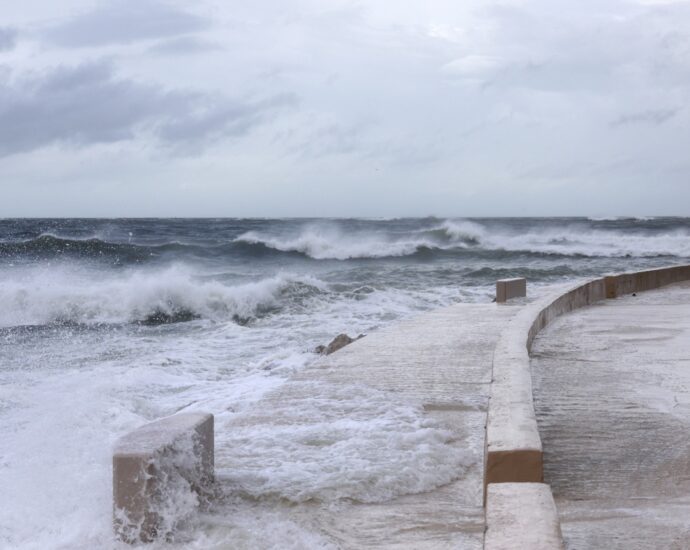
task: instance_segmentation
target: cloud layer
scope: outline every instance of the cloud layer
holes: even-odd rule
[[[224,137],[242,135],[261,122],[263,117],[281,108],[294,106],[296,99],[288,94],[274,95],[262,100],[233,100],[222,96],[196,92],[164,89],[158,86],[117,77],[109,63],[99,62],[74,66],[63,66],[12,82],[4,82],[0,90],[0,155],[30,151],[56,142],[76,146],[132,140],[141,132],[153,137],[164,145],[195,149],[208,142]]]
[[[28,0],[32,10],[16,2],[5,9],[0,42],[0,180],[16,182],[12,191],[48,181],[67,182],[77,190],[95,180],[113,200],[124,187],[151,189],[152,176],[166,172],[168,213],[186,214],[192,196],[199,202],[194,214],[257,215],[384,215],[635,214],[676,213],[690,194],[686,148],[690,111],[684,107],[690,100],[690,1],[614,0],[504,0],[500,2],[433,0],[424,4],[411,0],[364,3],[353,0],[256,1],[248,3],[100,0]],[[106,177],[115,161],[119,167],[117,180]],[[213,210],[220,204],[233,204],[227,212]],[[112,160],[126,146],[128,158]]]
[[[48,28],[44,32],[45,38],[57,46],[82,48],[116,44],[126,44],[142,40],[174,36],[201,31],[211,26],[209,20],[160,1],[152,0],[116,0],[109,2],[101,2],[94,8]]]
[[[0,52],[9,50],[13,49],[16,43],[17,33],[16,29],[9,27],[0,27]]]

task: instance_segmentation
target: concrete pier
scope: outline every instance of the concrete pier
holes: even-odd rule
[[[315,501],[282,509],[296,522],[308,525],[344,549],[385,548],[444,549],[450,548],[483,549],[485,528],[483,494],[485,427],[495,345],[506,325],[520,306],[486,304],[460,304],[440,309],[374,332],[327,357],[298,374],[278,390],[270,393],[239,418],[218,426],[219,430],[243,429],[260,432],[289,421],[291,430],[299,429],[299,423],[313,422],[312,418],[285,418],[287,411],[294,411],[308,400],[317,382],[322,401],[335,399],[349,388],[356,388],[354,394],[376,391],[391,404],[382,404],[383,409],[411,405],[421,410],[420,423],[431,422],[448,432],[448,454],[464,457],[465,466],[441,486],[418,494],[403,494],[378,502],[343,501],[336,506]],[[216,458],[218,469],[235,467],[219,448]],[[395,464],[391,464],[390,477],[396,477]],[[357,414],[356,407],[349,415]]]
[[[536,412],[544,450],[544,478],[552,486],[567,548],[607,548],[612,549],[687,548],[690,543],[690,354],[690,283],[683,283],[641,293],[632,276],[625,276],[618,287],[607,284],[608,295],[619,296],[624,291],[627,295],[577,311],[553,321],[534,341],[532,356],[532,367]]]
[[[226,438],[215,454],[219,487],[233,503],[244,502],[254,510],[279,514],[338,548],[495,549],[521,547],[547,550],[566,548],[681,548],[689,538],[690,448],[690,283],[672,284],[690,274],[683,266],[613,276],[539,289],[526,299],[499,304],[459,304],[430,312],[373,333],[299,371],[239,413],[225,416],[218,429]],[[140,477],[129,475],[132,489],[122,490],[116,473],[115,494],[141,494]],[[137,468],[114,464],[116,472],[142,471],[156,460],[139,456]],[[136,511],[134,524],[147,526],[141,539],[159,533],[157,525],[149,529],[147,515]],[[122,465],[133,447],[131,441],[119,449]]]

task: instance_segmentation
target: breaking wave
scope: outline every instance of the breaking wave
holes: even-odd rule
[[[310,298],[327,291],[325,284],[315,278],[280,275],[253,282],[231,286],[216,280],[200,280],[185,268],[177,266],[162,270],[133,272],[118,277],[91,272],[81,272],[65,268],[30,270],[4,281],[0,289],[0,301],[3,305],[0,315],[0,327],[49,325],[54,324],[84,324],[88,325],[134,323],[145,325],[154,325],[190,321],[201,318],[217,321],[234,321],[241,325],[289,306],[298,307]]]
[[[425,261],[438,257],[465,257],[478,254],[488,258],[492,253],[595,257],[690,257],[690,231],[687,224],[668,219],[619,217],[560,220],[555,219],[539,224],[526,220],[447,220],[389,221],[335,220],[293,224],[287,228],[279,225],[245,231],[238,235],[183,243],[171,240],[152,243],[128,239],[111,241],[96,237],[74,238],[45,233],[31,239],[0,242],[0,259],[27,261],[43,260],[86,261],[91,260],[105,262],[112,266],[138,265],[182,260],[275,259],[292,255],[317,260],[336,260],[341,261],[365,259],[410,258]]]
[[[619,221],[623,221],[642,222],[654,220],[656,218],[649,216],[596,216],[592,217],[589,217],[588,220],[596,222]]]
[[[444,255],[453,254],[463,255],[475,253],[497,252],[527,254],[596,257],[646,257],[667,256],[690,257],[690,234],[686,228],[678,228],[665,231],[628,230],[619,228],[607,229],[593,228],[585,223],[536,228],[532,227],[521,228],[505,225],[488,227],[476,222],[447,220],[437,225],[412,232],[378,231],[346,231],[338,225],[306,225],[297,234],[286,236],[250,231],[238,236],[233,242],[260,246],[277,252],[302,254],[315,260],[340,260],[416,256],[428,257],[425,252]]]
[[[339,260],[412,256],[424,249],[466,249],[480,244],[483,231],[480,225],[470,222],[459,223],[447,221],[440,225],[406,234],[399,234],[381,231],[377,232],[371,231],[367,232],[359,231],[350,233],[335,225],[307,225],[299,234],[286,237],[267,234],[255,231],[249,231],[236,238],[234,242],[259,245],[282,252],[297,252],[318,260],[334,259]]]

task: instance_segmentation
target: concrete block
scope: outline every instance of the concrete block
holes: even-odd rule
[[[211,494],[214,478],[214,417],[209,413],[182,413],[147,424],[121,438],[116,444],[113,455],[113,511],[114,527],[118,538],[130,543],[151,541],[157,538],[169,536],[184,514],[203,504]]]
[[[514,278],[510,279],[497,280],[496,284],[496,303],[502,303],[513,298],[522,297],[526,297],[526,278]]]
[[[563,550],[564,546],[557,512],[550,487],[542,483],[497,483],[488,485],[487,493],[485,550],[513,550],[518,549],[541,550]]]

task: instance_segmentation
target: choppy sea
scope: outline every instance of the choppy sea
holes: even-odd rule
[[[208,410],[220,420],[237,415],[317,358],[313,349],[339,333],[365,334],[419,312],[458,302],[491,302],[495,279],[525,275],[531,287],[631,269],[687,262],[690,255],[690,218],[539,218],[453,219],[423,218],[411,219],[0,219],[0,548],[111,548],[111,449],[117,437],[147,421],[183,410]],[[376,419],[387,415],[379,402],[370,422],[360,421],[355,432],[343,432],[361,458],[338,464],[339,478],[313,464],[340,460],[325,448],[309,456],[310,472],[300,471],[302,456],[291,432],[263,435],[260,448],[237,450],[257,466],[242,488],[257,501],[264,494],[298,502],[306,493],[294,491],[295,484],[308,485],[307,498],[336,501],[345,498],[371,501],[426,488],[399,480],[394,485],[362,492],[353,480],[370,479],[387,470],[392,454],[368,444],[383,427]],[[231,538],[249,548],[283,548],[287,539],[295,541],[295,548],[328,546],[315,535],[275,516],[268,522],[241,509]],[[223,535],[190,535],[182,547],[221,548]],[[238,435],[216,433],[216,443],[231,464]],[[399,410],[391,411],[385,429],[407,421]],[[443,480],[427,476],[429,488]],[[251,445],[252,434],[244,434],[243,445]]]

